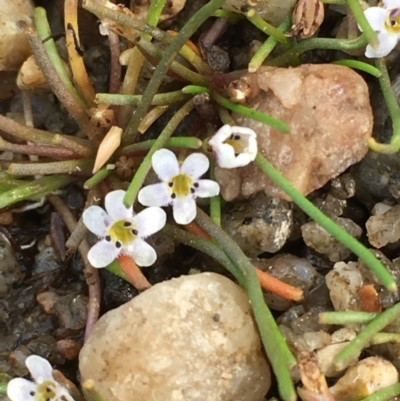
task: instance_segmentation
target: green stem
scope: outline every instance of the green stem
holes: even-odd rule
[[[225,10],[223,9],[219,9],[214,12],[212,16],[214,17],[223,18],[229,18],[234,20],[234,22],[235,22],[243,18],[241,14],[230,11]]]
[[[92,188],[97,185],[106,178],[112,173],[112,170],[110,170],[105,167],[101,169],[96,173],[89,179],[85,181],[83,185],[84,189],[88,190]]]
[[[154,142],[146,156],[140,165],[126,193],[124,200],[125,205],[128,207],[134,203],[138,193],[147,175],[151,168],[151,161],[153,154],[164,146],[169,138],[182,120],[187,115],[193,110],[194,106],[193,100],[191,99],[179,109],[177,113],[174,115]]]
[[[210,216],[213,221],[216,225],[221,226],[221,199],[219,195],[215,196],[210,198]],[[216,162],[214,157],[209,157],[210,163],[210,178],[215,181],[216,180],[215,175],[215,166]]]
[[[189,82],[199,85],[208,85],[208,80],[204,76],[197,73],[184,66],[176,60],[172,60],[170,64],[169,69],[182,78]],[[147,40],[142,37],[135,45],[144,53],[149,55],[158,62],[161,62],[163,55],[163,51],[155,46],[151,42]]]
[[[362,401],[389,401],[395,398],[400,395],[400,383],[398,383],[380,390],[365,398],[364,397]]]
[[[355,19],[361,30],[365,35],[369,44],[374,48],[377,48],[379,44],[377,34],[371,27],[362,9],[358,0],[347,0],[348,5],[354,15]]]
[[[179,52],[180,49],[186,42],[211,15],[223,4],[225,0],[211,0],[198,10],[181,29],[172,43],[166,48],[162,57],[151,79],[148,84],[141,100],[124,133],[123,138],[125,142],[135,135],[141,120],[145,114],[154,96],[157,92],[171,64]]]
[[[400,303],[399,303],[381,313],[363,328],[357,336],[334,357],[333,362],[338,369],[344,369],[353,359],[357,357],[361,352],[370,342],[371,338],[389,324],[400,315]]]
[[[87,159],[80,159],[76,160],[70,160],[54,162],[23,163],[17,163],[15,162],[10,164],[6,172],[11,175],[21,176],[38,175],[61,174],[78,174],[84,171],[90,171],[93,166],[93,160]]]
[[[400,333],[385,332],[381,332],[376,334],[371,338],[370,344],[373,345],[381,344],[386,343],[392,343],[397,342],[395,343],[400,343]]]
[[[35,25],[39,36],[43,43],[47,53],[53,65],[65,87],[82,107],[85,107],[85,103],[83,102],[71,81],[65,67],[65,65],[62,60],[58,53],[49,24],[47,18],[46,10],[41,7],[36,7],[34,13]]]
[[[332,62],[332,64],[339,65],[343,65],[353,69],[357,69],[361,71],[363,71],[375,77],[380,77],[382,74],[380,70],[369,64],[356,60],[344,59]]]
[[[263,157],[259,152],[255,160],[255,164],[275,183],[309,216],[314,220],[336,239],[347,247],[364,261],[369,268],[376,276],[382,285],[384,285],[388,290],[393,292],[397,290],[397,286],[393,277],[377,258],[373,254],[372,252],[359,242],[344,229],[335,223],[317,208],[292,185],[279,171],[274,168],[270,162]]]
[[[112,263],[107,266],[106,267],[107,270],[126,281],[129,282],[125,274],[122,270],[117,260],[114,260]]]
[[[157,26],[159,20],[166,2],[166,0],[152,0],[150,3],[146,18],[146,22],[150,25],[153,26]]]
[[[259,330],[262,341],[273,370],[277,378],[279,391],[281,396],[284,401],[293,401],[297,399],[296,394],[290,373],[290,368],[296,364],[296,360],[289,349],[269,309],[265,303],[260,285],[255,269],[249,260],[243,253],[237,244],[200,209],[198,207],[196,220],[199,225],[207,231],[229,257],[240,269],[246,281],[245,285]]]
[[[39,195],[44,195],[67,185],[75,180],[75,178],[70,176],[50,176],[46,177],[43,177],[20,186],[16,188],[0,194],[0,209],[11,205],[23,200]]]
[[[129,105],[137,105],[142,99],[142,95],[117,94],[101,93],[97,93],[95,99],[95,103],[104,103],[108,105],[124,106]],[[182,100],[186,97],[181,90],[177,90],[172,92],[157,94],[152,98],[151,104],[152,106],[167,105],[178,102]]]
[[[242,287],[246,288],[246,281],[241,271],[225,253],[216,245],[212,241],[206,240],[198,236],[183,230],[173,225],[167,223],[163,231],[166,234],[177,241],[187,246],[189,246],[206,254],[215,260],[228,270],[236,279]]]
[[[295,58],[299,56],[305,52],[310,51],[316,49],[347,50],[351,50],[360,48],[366,45],[367,41],[365,36],[362,35],[355,39],[341,39],[319,38],[315,38],[305,39],[283,54],[268,62],[267,65],[272,66],[282,66],[287,65],[292,63]]]
[[[168,139],[164,145],[164,147],[171,148],[201,149],[202,145],[202,141],[195,137],[174,137]],[[130,155],[144,151],[149,150],[154,144],[156,140],[151,140],[147,141],[141,142],[129,145],[119,151],[117,156],[122,155]]]
[[[388,71],[386,67],[385,60],[377,58],[375,60],[375,64],[381,74],[378,78],[382,93],[390,116],[392,120],[393,132],[390,144],[378,144],[372,137],[369,143],[372,150],[383,153],[396,153],[400,148],[400,108],[392,87]]]
[[[319,323],[322,324],[342,325],[355,324],[363,324],[369,322],[379,315],[378,313],[365,312],[359,311],[338,311],[336,312],[325,312],[319,313]]]
[[[256,72],[260,67],[275,47],[278,42],[273,36],[270,36],[260,47],[253,56],[249,63],[248,68],[249,72]],[[280,32],[286,32],[290,28],[291,24],[291,18],[287,17],[277,28]]]
[[[285,36],[279,28],[276,28],[267,22],[258,15],[256,13],[254,9],[246,13],[246,18],[255,26],[264,33],[273,38],[277,42],[282,44],[286,49],[289,49],[293,46],[289,38]]]
[[[205,87],[192,85],[189,85],[181,89],[184,94],[192,94],[207,93],[211,94],[214,100],[220,105],[236,113],[246,116],[270,126],[279,131],[286,133],[290,131],[290,129],[288,125],[282,121],[259,111],[243,106],[239,104],[235,104],[215,92],[211,92],[211,90]]]

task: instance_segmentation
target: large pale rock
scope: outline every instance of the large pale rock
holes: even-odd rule
[[[262,401],[270,385],[270,371],[262,351],[256,327],[252,317],[248,298],[242,289],[225,277],[211,272],[195,275],[182,277],[158,284],[117,309],[109,312],[101,318],[94,328],[80,355],[80,370],[83,380],[93,380],[97,390],[109,401],[148,401],[152,400],[187,401]]]
[[[368,150],[367,141],[372,132],[373,120],[367,85],[359,75],[346,66],[330,65],[303,65],[299,67],[286,69],[270,67],[263,67],[256,73],[246,73],[243,78],[252,88],[252,96],[246,106],[267,113],[288,123],[290,127],[290,134],[283,134],[263,124],[243,116],[233,115],[237,124],[256,130],[259,149],[266,158],[292,182],[297,189],[305,195],[321,187],[332,178],[343,172],[351,165],[361,160]],[[217,168],[216,177],[221,187],[222,196],[228,201],[241,196],[247,197],[262,190],[269,196],[289,199],[286,195],[265,176],[255,165],[230,170]]]
[[[29,24],[32,24],[33,8],[31,0],[0,0],[0,71],[10,71],[18,69],[22,63],[31,53],[31,51],[26,36],[22,30],[18,25],[18,21],[23,21]]]

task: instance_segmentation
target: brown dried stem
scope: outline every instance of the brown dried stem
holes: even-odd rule
[[[88,76],[81,54],[77,51],[81,49],[79,36],[78,17],[78,0],[65,0],[64,5],[64,23],[66,35],[66,42],[70,64],[75,85],[80,96],[84,99],[87,106],[92,107],[94,106],[93,100],[94,102],[95,92],[93,86]]]
[[[88,287],[89,298],[87,319],[85,333],[85,341],[86,341],[94,325],[98,320],[100,312],[100,306],[101,292],[100,279],[98,270],[92,267],[87,258],[87,255],[89,251],[89,244],[85,239],[79,244],[79,249],[84,265],[84,273]],[[76,227],[77,223],[72,213],[62,199],[58,196],[54,195],[49,195],[48,199],[61,216],[69,231],[72,233]]]
[[[77,160],[70,160],[53,162],[27,163],[23,163],[13,162],[8,165],[7,173],[12,175],[19,176],[42,175],[65,174],[76,174],[78,175],[83,173],[90,174],[93,164],[93,160],[81,159]]]
[[[72,94],[67,90],[55,69],[35,28],[25,23],[20,22],[20,26],[23,28],[37,63],[46,78],[47,82],[54,93],[60,101],[66,108],[71,116],[75,119],[79,126],[87,135],[91,139],[97,138],[100,134],[98,128],[91,124],[88,116],[85,110]]]
[[[118,93],[121,83],[121,73],[122,75],[120,60],[119,62],[120,54],[120,45],[119,36],[110,30],[108,37],[111,59],[110,66],[110,70],[109,93]]]

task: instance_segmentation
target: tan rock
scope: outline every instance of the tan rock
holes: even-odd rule
[[[263,124],[244,116],[234,115],[236,124],[252,128],[257,134],[259,150],[299,191],[305,195],[321,187],[331,179],[343,172],[351,165],[361,160],[368,150],[367,141],[372,132],[373,120],[367,85],[359,75],[347,67],[334,65],[303,65],[296,68],[288,68],[261,67],[257,73],[246,73],[243,78],[251,85],[253,95],[246,105],[257,110],[264,112],[282,120],[289,124],[291,130],[289,134],[283,134]],[[227,200],[232,200],[238,197],[248,197],[263,190],[268,196],[290,199],[254,165],[252,164],[241,168],[229,170],[216,168],[216,177],[221,187],[221,194]]]
[[[262,351],[257,330],[252,318],[248,297],[242,289],[225,277],[211,272],[178,278],[157,284],[122,306],[104,315],[95,326],[80,354],[80,370],[83,382],[90,381],[107,401],[146,401],[150,400],[187,401],[262,401],[270,386],[270,371]]]
[[[26,36],[22,30],[18,25],[19,20],[30,24],[32,23],[33,7],[30,0],[16,0],[12,1],[8,0],[0,0],[0,71],[9,71],[16,70],[31,53],[31,51]]]

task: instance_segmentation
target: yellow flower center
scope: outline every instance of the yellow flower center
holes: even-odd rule
[[[388,32],[394,34],[400,34],[400,9],[393,9],[389,11],[385,21],[385,27]]]
[[[224,143],[229,145],[233,147],[235,155],[236,156],[245,151],[247,147],[247,143],[246,142],[240,135],[236,134],[232,134],[229,138],[224,141]]]
[[[108,230],[105,239],[108,241],[115,242],[118,249],[122,245],[126,246],[132,243],[136,238],[139,232],[135,228],[133,221],[128,219],[123,219],[125,220],[120,220],[115,222]]]
[[[56,387],[54,382],[50,381],[44,381],[44,382],[37,385],[36,390],[34,396],[36,401],[57,400],[56,395]]]
[[[185,174],[180,174],[171,179],[171,180],[168,184],[170,188],[171,196],[172,198],[181,197],[185,197],[191,193],[194,193],[195,189],[193,188],[196,186],[194,181],[192,178]]]

